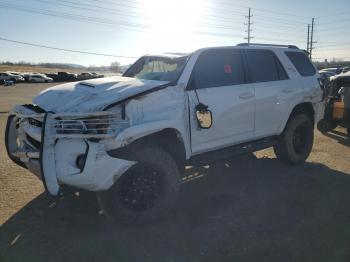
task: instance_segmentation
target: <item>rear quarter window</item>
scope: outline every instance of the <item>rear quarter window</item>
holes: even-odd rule
[[[287,56],[297,70],[301,76],[311,76],[315,75],[316,71],[314,67],[309,59],[304,52],[297,52],[287,51],[289,52],[285,52]]]

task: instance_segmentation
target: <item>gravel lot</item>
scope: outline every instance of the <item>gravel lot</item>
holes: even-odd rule
[[[216,163],[205,167],[188,169],[186,173],[203,175],[202,179],[184,184],[177,207],[168,219],[149,226],[130,228],[113,224],[100,214],[93,193],[62,199],[51,198],[44,194],[41,182],[27,171],[15,165],[7,158],[3,140],[7,114],[1,113],[0,121],[0,261],[261,261],[318,261],[350,261],[350,140],[344,135],[346,130],[338,129],[325,136],[316,131],[316,138],[312,154],[305,165],[294,167],[288,167],[281,164],[276,160],[272,150],[265,150],[237,158]],[[20,84],[13,88],[0,87],[0,111],[6,112],[16,103],[30,102],[30,98],[50,84]]]

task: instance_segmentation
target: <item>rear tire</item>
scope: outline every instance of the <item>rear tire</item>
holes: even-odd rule
[[[97,196],[100,207],[106,215],[116,221],[126,224],[147,224],[158,220],[169,212],[174,205],[177,199],[180,187],[180,174],[179,169],[172,157],[163,149],[155,145],[139,145],[131,153],[134,160],[139,161],[126,171],[109,190],[97,193]]]
[[[308,157],[311,152],[313,144],[314,135],[313,130],[313,122],[310,117],[304,114],[298,114],[288,121],[287,125],[284,131],[280,137],[277,144],[274,147],[274,151],[276,155],[277,159],[281,160],[285,164],[295,165],[303,163]]]

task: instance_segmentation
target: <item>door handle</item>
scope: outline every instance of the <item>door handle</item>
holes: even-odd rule
[[[254,94],[249,92],[246,92],[241,94],[240,93],[239,98],[244,99],[249,99],[254,97]]]

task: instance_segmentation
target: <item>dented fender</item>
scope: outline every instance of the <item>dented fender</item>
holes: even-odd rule
[[[106,149],[109,150],[120,148],[125,146],[139,139],[166,129],[174,129],[178,133],[179,137],[183,143],[186,151],[186,158],[189,158],[190,154],[189,141],[188,137],[185,132],[187,131],[177,127],[181,125],[175,125],[173,120],[164,120],[162,121],[152,122],[134,126],[128,128],[119,133],[115,140],[111,143],[106,144]]]

